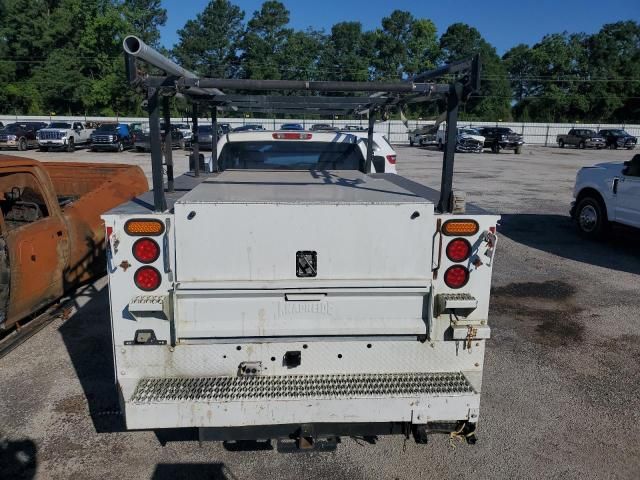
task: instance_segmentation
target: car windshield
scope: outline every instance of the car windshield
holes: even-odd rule
[[[18,131],[23,128],[20,124],[9,124],[4,128],[3,132],[8,133],[14,133]]]
[[[68,129],[70,129],[72,128],[70,123],[60,122],[52,122],[49,126],[48,128]]]
[[[459,133],[463,134],[474,135],[479,135],[479,132],[474,129],[468,128],[461,128],[460,130],[459,128]]]
[[[360,149],[355,143],[339,143],[296,141],[252,141],[248,142],[230,142],[225,144],[220,155],[220,164],[222,169],[276,169],[299,170],[361,170],[363,159]]]
[[[114,124],[104,124],[99,126],[96,130],[96,132],[115,132],[118,130],[118,126]]]
[[[211,134],[212,130],[213,131],[211,126],[198,126],[198,133],[201,134]]]
[[[515,133],[509,128],[497,128],[496,131],[497,133],[502,134],[510,134]]]
[[[620,129],[616,129],[612,130],[609,130],[609,133],[615,136],[626,136],[630,135],[624,130]]]
[[[301,130],[303,129],[302,125],[298,124],[283,124],[280,129],[283,130]]]

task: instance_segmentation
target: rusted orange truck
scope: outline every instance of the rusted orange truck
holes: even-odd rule
[[[104,229],[100,214],[148,190],[147,178],[139,167],[130,165],[54,162],[43,163],[23,157],[0,155],[0,333],[14,326],[18,322],[62,297],[64,293],[101,272],[105,269]]]

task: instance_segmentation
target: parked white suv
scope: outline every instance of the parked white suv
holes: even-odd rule
[[[77,146],[82,145],[88,145],[91,140],[91,135],[95,130],[89,129],[84,122],[75,121],[69,122],[62,121],[60,122],[52,122],[49,126],[38,131],[37,134],[38,145],[42,151],[46,151],[51,148],[58,149],[64,149],[67,151],[74,151]]]
[[[397,156],[396,152],[391,146],[384,134],[373,132],[373,151],[374,155],[373,162],[373,169],[378,173],[392,173],[397,174],[396,166]],[[343,133],[357,137],[363,156],[366,156],[368,133],[366,130],[362,131],[350,131],[343,131]]]
[[[603,163],[583,168],[577,173],[574,191],[575,202],[572,202],[571,215],[584,235],[594,238],[599,237],[606,231],[610,221],[634,227],[640,228],[640,155],[635,155],[631,161],[620,163]]]

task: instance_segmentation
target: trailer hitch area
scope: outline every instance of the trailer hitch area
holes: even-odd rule
[[[449,443],[452,448],[456,449],[456,442],[464,443],[465,442],[470,445],[474,445],[477,443],[476,428],[476,424],[471,422],[461,421],[456,429],[450,433]]]
[[[313,424],[302,424],[296,434],[288,438],[281,438],[277,440],[277,451],[280,453],[297,453],[315,451],[335,451],[340,440],[339,436],[330,436],[319,438],[314,436]]]

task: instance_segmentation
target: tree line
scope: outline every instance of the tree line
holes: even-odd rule
[[[142,115],[140,99],[126,83],[121,43],[126,34],[138,34],[145,42],[163,51],[184,67],[205,76],[231,78],[329,80],[400,80],[445,63],[480,54],[483,62],[481,89],[462,106],[461,117],[470,120],[503,120],[555,122],[597,121],[602,122],[640,122],[640,23],[631,20],[604,25],[596,34],[560,33],[545,35],[536,45],[516,45],[501,56],[476,28],[462,23],[451,24],[439,37],[433,21],[399,9],[381,19],[379,27],[366,31],[358,21],[337,23],[329,30],[295,30],[289,26],[289,12],[283,2],[267,0],[250,17],[230,0],[212,0],[178,31],[178,41],[171,49],[161,48],[159,29],[168,19],[160,0],[0,0],[0,112],[7,114]],[[434,116],[443,105],[418,104],[404,114],[413,118]]]

